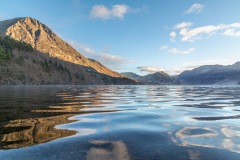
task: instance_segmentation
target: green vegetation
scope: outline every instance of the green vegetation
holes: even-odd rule
[[[0,44],[0,63],[6,61],[6,60],[10,60],[11,56],[12,56],[10,52],[5,50]]]
[[[21,55],[16,61],[19,65],[23,65],[24,63],[24,59]]]
[[[46,59],[44,62],[44,63],[41,64],[43,70],[47,72],[50,72],[50,66],[48,62],[47,61]]]
[[[60,71],[61,72],[65,71],[64,70],[64,67],[60,64],[59,63],[58,68]]]
[[[4,36],[6,37],[0,37],[0,46],[1,46],[7,51],[11,52],[15,49],[20,50],[18,51],[33,52],[33,49],[31,45],[21,41],[17,41],[13,39],[8,36]]]
[[[7,36],[3,37],[0,36],[0,63],[4,62],[11,59],[13,50],[17,49],[18,51],[33,52],[33,49],[31,45],[24,42],[17,41]],[[19,57],[19,60],[18,58],[17,63],[22,64],[23,64],[24,60],[23,61],[23,57]]]
[[[50,60],[52,59],[48,60],[44,59],[46,60],[42,63],[41,64],[42,69],[47,72],[50,73],[51,70],[57,70],[57,71],[62,73],[64,72],[68,73],[69,77],[69,79],[72,79],[70,71],[67,67],[62,65],[63,64],[60,64],[56,61]]]
[[[78,73],[74,75],[76,76],[75,77],[76,79],[84,81],[85,79],[84,75]]]

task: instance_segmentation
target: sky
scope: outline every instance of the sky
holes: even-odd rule
[[[228,65],[240,61],[240,0],[131,0],[63,0],[43,0],[39,1],[31,0],[0,0],[0,21],[20,17],[31,17],[36,19],[45,24],[64,40],[71,45],[82,54],[87,57],[96,59],[106,66],[118,72],[134,72],[141,75],[162,71],[174,75],[181,73],[184,70],[189,70],[202,65],[210,65],[217,64]]]

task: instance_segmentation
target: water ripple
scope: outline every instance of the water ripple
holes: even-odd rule
[[[240,86],[56,86],[52,87],[46,86],[44,87],[4,87],[0,88],[0,125],[1,129],[0,133],[1,143],[0,147],[6,150],[0,150],[0,159],[81,159],[185,159],[220,159],[228,159],[235,160],[239,159],[240,153],[240,128],[239,124],[240,98]]]

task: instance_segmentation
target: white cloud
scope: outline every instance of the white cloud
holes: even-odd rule
[[[227,30],[222,34],[229,36],[238,37],[240,37],[240,31],[236,31],[235,29],[229,29]]]
[[[198,13],[202,12],[203,8],[204,10],[204,5],[200,4],[193,4],[186,12],[185,10],[185,14]]]
[[[191,48],[184,50],[180,50],[176,48],[173,48],[169,50],[170,53],[177,54],[189,54],[195,51],[195,48]]]
[[[170,34],[171,39],[172,38],[176,38],[176,32],[174,31],[173,30]]]
[[[111,12],[113,17],[123,18],[126,13],[128,12],[129,8],[127,5],[123,4],[119,5],[114,5]]]
[[[107,6],[101,4],[99,5],[94,5],[91,10],[90,13],[90,17],[92,18],[101,19],[108,20],[106,19],[116,18],[120,19],[124,18],[125,14],[129,12],[130,9],[131,8],[124,4],[121,4],[113,5],[112,8],[108,8]]]
[[[192,26],[192,23],[190,22],[183,22],[181,23],[180,23],[174,26],[176,27],[174,27],[175,29],[179,29],[186,28]]]
[[[229,27],[236,28],[240,28],[240,23],[233,23],[229,25],[231,26]]]
[[[83,52],[85,54],[94,54],[95,52],[92,48],[88,47],[73,40],[68,40],[68,43],[72,46],[77,50],[80,52]]]
[[[168,35],[170,35],[171,41],[175,41],[175,39],[177,35],[175,31],[173,31]]]
[[[158,66],[139,66],[141,67],[137,67],[137,70],[142,72],[153,73],[160,72],[164,72],[170,75],[176,75],[180,73],[185,70],[187,69],[183,68],[176,68],[168,69],[164,69]]]
[[[182,36],[181,41],[187,41],[194,42],[196,40],[203,39],[203,38],[211,36],[216,34],[222,31],[222,34],[229,36],[235,36],[234,33],[238,33],[240,32],[232,29],[236,28],[240,29],[240,23],[234,23],[232,24],[228,24],[210,25],[205,26],[189,29],[191,28],[184,28],[180,30],[179,34]]]
[[[137,67],[137,71],[138,70],[142,72],[148,72],[153,73],[157,72],[164,71],[163,69],[157,66],[139,66],[141,67]]]
[[[90,13],[90,17],[94,18],[105,19],[109,19],[111,16],[111,12],[106,6],[102,5],[96,5],[94,6],[93,6]]]
[[[165,46],[160,46],[160,50],[163,50],[168,49],[168,46],[164,45]]]

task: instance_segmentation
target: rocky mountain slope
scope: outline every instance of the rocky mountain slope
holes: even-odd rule
[[[0,84],[137,84],[134,80],[130,79],[123,75],[109,69],[95,60],[91,60],[83,56],[67,43],[59,37],[45,25],[35,19],[28,17],[24,18],[19,18],[3,21],[0,22],[0,31],[2,44],[1,47],[3,52],[10,52],[10,59],[3,59],[0,65]],[[29,44],[32,48],[32,50],[25,51],[20,48],[17,48],[18,42]],[[12,45],[10,49],[3,45],[6,39],[6,35],[9,41],[8,45]],[[24,63],[17,63],[19,58]]]
[[[185,71],[176,78],[186,84],[201,84],[205,85],[220,84],[230,84],[234,85],[236,84],[240,84],[240,62],[234,63],[236,64],[226,66],[220,65],[209,65],[201,66],[190,71]]]
[[[144,75],[146,76],[141,76],[131,72],[124,72],[126,73],[121,73],[129,77],[130,78],[131,78],[143,83],[144,84],[161,85],[165,85],[180,84],[180,82],[173,77],[169,76],[167,73],[163,72],[157,72],[152,74]]]

